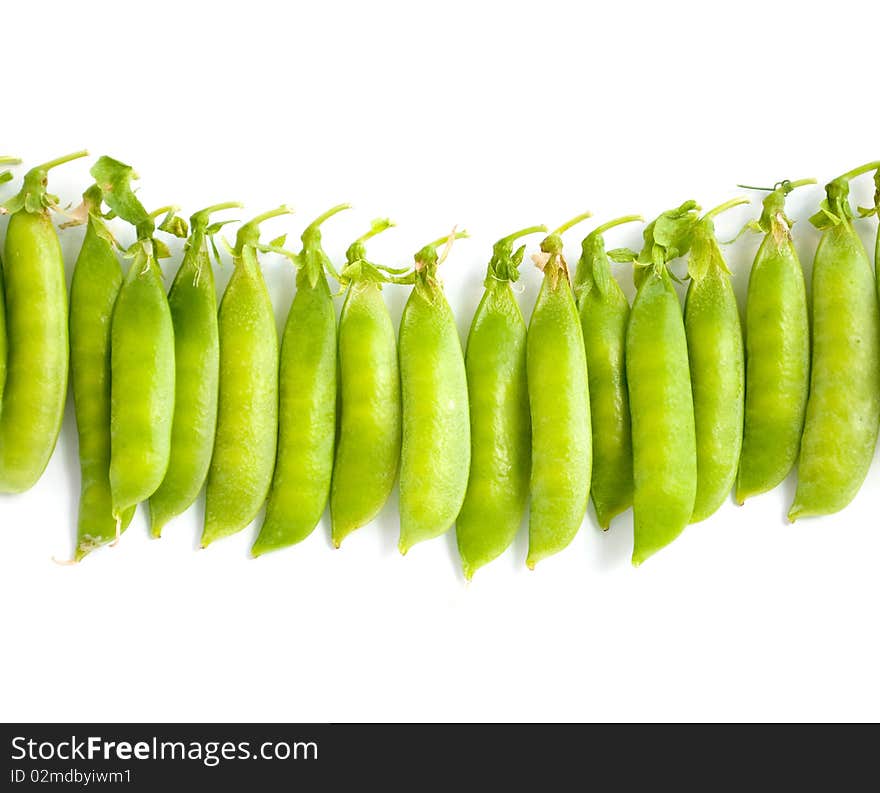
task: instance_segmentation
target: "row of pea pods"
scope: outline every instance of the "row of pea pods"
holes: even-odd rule
[[[132,167],[103,156],[90,169],[95,180],[69,222],[87,226],[67,299],[59,236],[49,214],[59,203],[47,190],[48,170],[87,153],[79,152],[28,170],[21,191],[2,206],[10,216],[4,248],[0,336],[0,491],[17,493],[34,486],[48,463],[58,437],[70,370],[79,440],[82,482],[75,561],[120,538],[140,502],[149,502],[152,535],[191,506],[206,486],[203,545],[238,532],[267,507],[252,553],[257,555],[297,543],[313,532],[329,501],[334,544],[376,516],[400,478],[400,551],[455,526],[466,577],[510,546],[529,503],[529,566],[567,547],[583,521],[590,495],[601,527],[633,506],[635,565],[720,507],[733,488],[738,501],[774,488],[798,465],[798,486],[789,519],[837,512],[852,500],[867,475],[880,423],[880,312],[870,259],[854,228],[848,181],[875,170],[880,206],[880,162],[871,163],[831,181],[813,224],[823,231],[814,260],[811,311],[784,201],[791,190],[814,180],[782,181],[767,191],[761,215],[748,226],[764,235],[751,270],[744,330],[712,218],[747,199],[733,199],[703,214],[693,200],[663,213],[645,227],[642,251],[604,249],[604,232],[638,215],[602,223],[587,235],[573,275],[563,255],[562,234],[590,214],[580,215],[552,232],[538,225],[512,233],[495,243],[464,355],[438,271],[459,231],[419,249],[411,267],[393,268],[369,260],[366,242],[393,224],[379,219],[349,247],[343,267],[336,268],[322,248],[321,225],[348,205],[333,207],[306,227],[296,254],[285,247],[285,237],[262,243],[260,223],[290,211],[281,206],[240,225],[232,251],[234,270],[218,307],[213,271],[214,237],[226,222],[213,215],[241,205],[223,202],[195,213],[188,224],[169,206],[148,213],[132,190]],[[258,255],[267,251],[288,257],[297,267],[297,289],[280,342]],[[544,274],[528,326],[512,293],[525,253],[522,236],[545,233],[534,261]],[[166,296],[159,260],[169,255],[159,231],[186,238],[182,264]],[[388,283],[412,286],[397,336],[381,292]],[[636,294],[632,307],[611,273],[611,262],[633,263]],[[687,255],[688,289],[683,313],[668,264]],[[134,226],[136,241],[123,249],[105,221],[116,216]],[[328,278],[346,294],[338,325]],[[125,274],[118,253],[131,260]]]

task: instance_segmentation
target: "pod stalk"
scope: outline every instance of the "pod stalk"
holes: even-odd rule
[[[54,159],[30,169],[33,171],[47,171],[65,163],[88,156],[88,150],[82,150]]]
[[[325,221],[338,213],[351,208],[351,205],[347,203],[342,203],[331,208],[313,220],[306,228],[303,233],[305,237],[309,232],[313,232],[319,228],[323,223]]]
[[[863,174],[880,169],[880,160],[876,160],[853,169],[843,174],[832,181],[849,181]]]
[[[632,222],[644,222],[644,216],[634,214],[620,217],[609,221],[599,226],[590,232],[590,236],[602,234],[615,227]]]
[[[586,211],[564,223],[551,233],[551,236],[560,235],[574,226],[591,217],[592,215],[591,211]]]
[[[729,200],[709,210],[702,216],[701,220],[705,220],[713,218],[724,212],[737,206],[749,203],[749,199],[744,197],[738,197]]]
[[[207,224],[211,214],[228,209],[238,209],[243,208],[243,203],[231,201],[215,204],[195,212],[190,218],[190,222],[192,226]]]
[[[292,214],[293,211],[286,205],[282,205],[274,209],[267,211],[258,215],[240,227],[237,234],[234,255],[240,255],[242,248],[247,245],[256,245],[259,241],[259,230],[260,224],[267,220],[284,215]]]

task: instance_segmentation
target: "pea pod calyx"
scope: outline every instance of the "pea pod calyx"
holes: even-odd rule
[[[338,275],[337,280],[343,289],[353,284],[366,282],[375,284],[381,288],[382,284],[395,280],[395,276],[408,272],[411,268],[392,268],[372,262],[367,258],[365,242],[395,225],[390,219],[380,218],[372,221],[370,229],[351,243],[346,252],[346,263]]]
[[[493,253],[487,268],[487,274],[484,284],[487,288],[498,282],[511,283],[516,282],[519,278],[519,267],[523,261],[526,245],[521,245],[514,251],[513,247],[515,242],[524,236],[535,233],[549,231],[545,225],[537,225],[521,229],[498,240],[493,246]]]
[[[678,280],[668,269],[668,263],[686,254],[690,249],[693,239],[694,230],[699,218],[700,207],[694,200],[687,200],[678,207],[664,212],[647,225],[643,233],[644,245],[639,253],[629,252],[634,268],[633,277],[637,290],[651,272],[659,277],[668,277]],[[614,261],[622,261],[626,251],[622,249],[613,253]]]
[[[60,165],[89,155],[87,150],[82,150],[49,161],[33,167],[25,174],[21,191],[0,206],[0,210],[4,214],[11,214],[22,211],[34,214],[47,213],[58,206],[58,197],[47,192],[48,178],[48,171]],[[0,158],[0,163],[14,164],[19,161],[14,158]],[[2,176],[0,182],[8,181],[9,177]]]
[[[849,181],[867,172],[880,170],[880,161],[874,161],[853,169],[830,181],[826,186],[826,199],[822,201],[819,211],[810,218],[810,222],[821,231],[826,230],[843,222],[851,222],[854,215],[849,200]]]
[[[741,184],[737,186],[744,189],[764,191],[768,193],[763,200],[762,214],[758,218],[747,222],[741,232],[750,231],[767,234],[771,234],[778,247],[791,240],[791,228],[794,222],[785,213],[785,205],[787,196],[796,188],[816,184],[816,178],[807,178],[793,181],[783,179],[770,188],[764,188]]]
[[[414,283],[418,287],[424,287],[430,291],[439,287],[439,281],[437,277],[437,271],[440,265],[444,262],[452,248],[454,241],[469,237],[468,232],[463,230],[459,232],[454,227],[448,235],[439,238],[424,246],[414,255],[415,267],[411,277],[406,282]],[[438,254],[437,247],[445,244],[442,254]]]
[[[588,211],[578,215],[561,225],[542,240],[540,247],[541,252],[532,256],[533,261],[549,281],[550,286],[555,289],[558,283],[560,275],[564,275],[565,280],[570,283],[571,279],[566,261],[563,254],[563,247],[562,234],[577,224],[591,217],[592,213]]]
[[[714,267],[727,275],[731,274],[722,254],[718,240],[715,233],[714,217],[734,207],[749,203],[747,198],[740,197],[725,202],[705,213],[696,223],[694,227],[688,264],[688,276],[695,281],[702,280]]]
[[[329,273],[338,279],[338,275],[333,267],[332,263],[323,248],[322,243],[321,226],[329,218],[343,211],[351,208],[351,204],[343,203],[330,208],[312,221],[301,234],[302,250],[291,258],[299,268],[299,272],[307,281],[311,288],[315,286],[322,273]]]
[[[606,252],[603,233],[617,226],[633,222],[643,222],[644,218],[639,215],[627,215],[606,222],[590,232],[582,241],[582,252],[577,264],[573,281],[573,287],[576,299],[579,299],[595,287],[601,295],[606,296],[611,277],[610,260],[631,261],[633,256],[629,250]]]
[[[236,263],[241,261],[245,250],[249,248],[254,249],[275,250],[276,247],[280,249],[280,245],[260,246],[260,226],[265,221],[279,216],[292,214],[293,210],[286,205],[282,205],[274,209],[260,214],[240,226],[237,232],[235,246],[230,250]]]
[[[184,256],[192,249],[200,250],[205,244],[206,238],[210,243],[215,260],[219,265],[221,258],[214,237],[225,225],[236,220],[228,219],[211,223],[211,215],[216,212],[243,207],[240,202],[231,201],[214,204],[192,214],[189,221],[190,230],[184,248]],[[194,276],[198,279],[203,263],[200,259]]]
[[[182,238],[187,236],[188,230],[186,221],[177,215],[178,208],[171,205],[163,206],[151,212],[147,211],[134,192],[131,182],[139,178],[133,167],[104,154],[97,160],[90,170],[95,182],[91,195],[83,194],[84,206],[92,205],[87,210],[93,218],[100,213],[96,206],[98,193],[111,212],[100,217],[118,217],[135,227],[137,241],[125,253],[137,263],[145,265],[171,255],[167,246],[153,235],[157,229]],[[164,213],[164,217],[157,227],[156,218]]]

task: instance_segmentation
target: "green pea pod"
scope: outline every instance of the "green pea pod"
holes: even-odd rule
[[[878,280],[878,290],[880,290],[880,225],[878,225],[878,230],[875,243],[875,275]],[[875,204],[874,213],[880,220],[880,167],[875,173]]]
[[[706,213],[695,225],[689,260],[690,283],[687,292],[684,315],[692,389],[697,450],[697,490],[691,522],[696,523],[714,514],[731,492],[738,469],[743,432],[745,374],[742,329],[730,275],[715,234],[713,218],[725,210],[749,202],[742,198],[729,201]]]
[[[174,331],[154,241],[150,238],[142,238],[134,245],[134,256],[117,298],[111,326],[111,448],[110,479],[114,514],[118,519],[130,508],[149,498],[161,484],[169,463],[175,387]]]
[[[7,347],[5,383],[0,414],[0,492],[22,492],[33,486],[41,476],[54,450],[61,424],[67,389],[68,363],[68,325],[66,283],[62,249],[48,211],[58,203],[46,190],[49,169],[87,155],[82,151],[40,165],[27,172],[21,192],[2,206],[11,215],[6,233],[3,272],[4,301]]]
[[[169,290],[168,301],[174,330],[175,394],[169,462],[163,481],[150,499],[151,535],[159,538],[164,525],[192,505],[206,480],[213,450],[217,416],[219,365],[219,338],[216,290],[208,243],[209,236],[220,229],[224,223],[210,224],[211,213],[242,206],[234,202],[214,205],[194,214],[190,221],[191,232],[186,244],[182,263]]]
[[[741,504],[749,497],[771,490],[784,480],[796,463],[804,422],[809,384],[810,354],[809,321],[804,275],[791,235],[791,222],[785,215],[785,198],[797,186],[816,183],[814,179],[795,182],[782,181],[766,196],[761,218],[748,226],[765,234],[756,256],[750,274],[746,306],[745,325],[746,380],[743,441],[736,486],[736,501]]]
[[[876,216],[880,221],[880,167],[878,167],[874,175],[875,188],[874,201],[874,207],[868,208],[859,208],[859,213],[861,217]],[[875,267],[875,277],[877,280],[878,293],[880,293],[880,227],[879,225],[875,241],[875,249],[874,253]]]
[[[587,362],[591,423],[593,465],[590,490],[600,528],[607,530],[613,517],[632,506],[633,488],[631,425],[625,366],[625,340],[630,311],[629,303],[621,288],[612,276],[603,236],[604,232],[620,224],[643,220],[638,216],[626,216],[602,225],[590,233],[582,242],[582,253],[574,276],[574,290],[577,297]]]
[[[404,555],[414,544],[442,535],[452,526],[462,506],[467,486],[470,461],[470,432],[466,371],[456,323],[437,276],[437,269],[445,257],[439,259],[436,248],[445,238],[423,247],[415,256],[414,286],[403,311],[399,334],[399,356],[402,392],[402,440],[400,486],[400,529],[399,550]],[[452,240],[466,236],[463,232],[450,236],[446,250],[447,254]]]
[[[118,525],[113,513],[109,474],[111,453],[111,387],[110,330],[113,311],[123,278],[114,240],[101,215],[102,191],[96,183],[83,194],[83,207],[87,213],[85,236],[73,272],[70,294],[70,367],[78,440],[81,480],[75,561],[79,561],[92,551],[111,542],[128,526],[134,513],[133,507],[124,512]]]
[[[590,491],[592,452],[590,406],[586,355],[580,321],[572,290],[567,265],[562,253],[561,233],[591,215],[584,213],[566,223],[543,240],[540,254],[533,257],[545,276],[530,320],[527,337],[527,375],[532,434],[532,463],[530,479],[531,500],[527,565],[531,570],[541,560],[559,552],[569,545],[583,521]]]
[[[0,405],[2,405],[2,398],[6,380],[7,350],[7,333],[6,324],[5,293],[3,283],[3,268],[2,257],[0,257]],[[16,158],[8,156],[0,156],[0,165],[13,164],[11,165],[19,164],[20,160]],[[11,173],[8,169],[0,172],[0,184],[10,181],[13,178]]]
[[[814,259],[812,282],[813,346],[809,396],[798,464],[798,482],[795,497],[788,516],[790,520],[837,512],[849,504],[859,490],[873,458],[880,421],[880,311],[869,257],[852,224],[852,211],[848,201],[849,179],[878,167],[880,163],[872,163],[833,180],[826,187],[827,199],[811,221],[823,231]]]
[[[525,246],[513,250],[514,241],[528,234],[547,231],[545,226],[533,226],[504,237],[495,244],[485,280],[485,291],[472,321],[467,344],[466,359],[471,435],[471,463],[466,495],[456,523],[457,542],[465,576],[469,581],[476,570],[496,558],[510,546],[520,525],[528,498],[531,450],[531,434],[526,367],[527,327],[510,285],[518,279]]]
[[[334,462],[330,500],[333,544],[338,548],[346,536],[375,517],[389,497],[397,475],[401,446],[401,399],[396,337],[392,321],[382,296],[382,284],[392,278],[387,269],[366,260],[365,241],[394,224],[386,220],[374,221],[370,231],[354,242],[347,251],[347,263],[339,278],[347,290],[339,321],[338,339],[339,383],[339,435]]]
[[[663,213],[644,230],[645,243],[636,263],[634,276],[638,290],[632,308],[626,336],[626,371],[632,423],[634,539],[633,564],[637,566],[678,537],[692,517],[697,488],[697,456],[693,399],[686,338],[681,306],[668,269],[668,262],[688,252],[697,220],[695,202],[689,200],[678,208]]]
[[[218,408],[214,448],[206,485],[206,514],[201,543],[204,548],[214,541],[236,533],[252,522],[265,502],[271,483],[276,454],[278,427],[278,338],[272,305],[260,268],[257,253],[260,223],[270,218],[291,212],[283,206],[255,218],[239,228],[233,253],[234,269],[220,304],[218,325],[220,354]]]
[[[303,249],[294,259],[298,267],[296,293],[287,318],[281,346],[279,420],[277,457],[263,525],[251,551],[256,556],[300,542],[311,534],[324,512],[330,490],[335,440],[336,416],[336,319],[333,301],[325,273],[331,266],[321,244],[320,227],[324,220],[349,207],[345,204],[332,208],[312,222],[302,234]]]

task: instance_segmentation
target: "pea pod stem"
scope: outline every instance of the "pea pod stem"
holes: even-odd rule
[[[521,229],[500,239],[494,244],[492,257],[487,268],[487,275],[483,285],[489,287],[489,280],[505,283],[513,283],[519,280],[519,269],[525,250],[525,246],[521,246],[519,250],[513,252],[513,243],[524,236],[538,232],[547,233],[547,227],[543,225],[536,225]]]
[[[849,181],[863,174],[880,169],[880,160],[876,160],[846,172],[832,181]]]
[[[814,178],[808,178],[794,181],[788,180],[782,180],[771,187],[764,187],[742,184],[737,184],[737,188],[764,192],[775,192],[780,189],[786,195],[795,189],[799,187],[816,184],[817,180]]]
[[[801,180],[789,181],[787,180],[781,183],[780,187],[786,195],[795,189],[804,186],[813,185],[817,184],[817,180],[814,178],[799,179]]]
[[[495,245],[501,245],[507,243],[511,243],[522,237],[539,232],[547,233],[547,226],[543,225],[535,225],[521,229],[502,238]]]
[[[590,232],[590,236],[597,236],[604,233],[613,228],[621,225],[633,222],[644,222],[644,217],[636,214],[624,216],[608,221],[594,229]]]
[[[153,220],[163,214],[166,214],[170,212],[175,212],[179,211],[180,207],[175,205],[165,205],[154,210],[147,215]]]
[[[463,230],[459,232],[455,231],[452,233],[439,238],[433,241],[421,249],[422,250],[429,248],[433,248],[435,249],[441,245],[449,243],[456,240],[467,238],[469,235],[467,231]],[[415,255],[418,257],[419,253]]]
[[[303,237],[310,233],[317,231],[320,226],[329,218],[343,211],[351,208],[351,205],[347,203],[342,203],[331,208],[314,219],[306,228],[303,233]]]
[[[236,244],[233,252],[235,256],[240,257],[242,250],[245,246],[255,246],[259,241],[259,228],[262,223],[267,220],[284,215],[292,214],[293,210],[286,205],[282,205],[274,209],[267,211],[258,215],[242,225],[237,232]]]
[[[701,220],[705,220],[713,218],[734,207],[749,203],[749,199],[742,197],[739,197],[729,200],[709,210],[702,216]]]
[[[369,230],[355,240],[350,248],[359,243],[363,243],[392,227],[396,225],[393,221],[387,218],[380,218],[373,221]]]
[[[88,150],[82,150],[56,158],[47,162],[34,167],[30,171],[47,171],[58,166],[74,160],[88,156]]]
[[[21,160],[15,157],[6,155],[8,156],[0,156],[0,166],[11,165],[17,165],[21,163]],[[12,174],[10,170],[6,169],[1,171],[0,172],[0,184],[13,180]]]
[[[192,226],[208,224],[210,217],[213,213],[229,209],[238,209],[243,208],[243,204],[239,202],[231,201],[212,205],[196,212],[191,216],[190,221]]]
[[[336,279],[344,290],[354,282],[366,280],[371,280],[379,285],[390,280],[389,275],[401,275],[409,272],[411,268],[392,268],[367,261],[366,255],[365,242],[395,225],[390,219],[382,218],[373,221],[369,230],[351,243],[346,252],[346,262]]]
[[[591,217],[593,215],[589,210],[578,215],[564,223],[551,233],[550,237],[560,235],[574,226]]]

